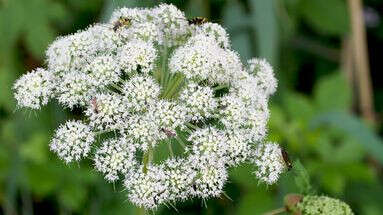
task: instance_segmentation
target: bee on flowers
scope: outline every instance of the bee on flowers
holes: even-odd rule
[[[188,19],[188,21],[189,25],[193,25],[191,24],[197,25],[201,25],[208,22],[208,19],[203,17],[193,17],[195,18]]]
[[[131,19],[122,17],[121,16],[118,20],[113,23],[113,30],[116,31],[122,27],[127,26],[128,28],[131,24]]]

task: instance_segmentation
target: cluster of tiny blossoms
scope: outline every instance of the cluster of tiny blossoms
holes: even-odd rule
[[[274,183],[286,167],[278,144],[265,142],[269,114],[268,105],[269,96],[275,92],[277,85],[272,68],[266,60],[253,58],[243,65],[237,53],[231,49],[230,40],[224,28],[214,23],[192,23],[186,19],[184,13],[172,5],[162,4],[152,9],[134,8],[122,8],[115,11],[108,23],[96,24],[76,33],[59,38],[50,45],[46,53],[47,69],[39,68],[24,75],[14,83],[15,97],[19,106],[38,110],[50,100],[54,99],[65,108],[83,112],[83,120],[71,120],[61,125],[56,131],[50,145],[51,150],[67,163],[76,162],[89,156],[94,162],[95,169],[102,173],[107,181],[112,182],[122,179],[130,201],[141,207],[154,209],[161,204],[171,204],[193,198],[219,197],[228,178],[227,169],[246,162],[254,164],[256,178],[268,184]],[[156,148],[161,145],[168,145],[168,158],[157,160]],[[182,150],[173,150],[177,146]]]

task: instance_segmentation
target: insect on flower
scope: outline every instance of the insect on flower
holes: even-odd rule
[[[189,25],[193,25],[191,24],[197,25],[201,25],[208,22],[208,19],[203,17],[193,17],[195,18],[188,19],[188,21]]]
[[[94,112],[98,114],[99,112],[98,103],[97,105],[97,100],[94,96],[91,100],[91,104],[93,107]]]
[[[288,154],[287,151],[282,148],[281,147],[281,151],[282,157],[286,166],[287,166],[288,171],[290,171],[292,168],[292,164],[291,162]]]
[[[176,133],[167,129],[163,128],[161,128],[161,131],[165,133],[168,137],[172,137],[176,136]]]
[[[153,197],[153,199],[156,205],[157,203],[158,205],[158,197],[166,191],[164,190],[160,192]]]
[[[130,26],[131,24],[131,19],[122,17],[121,17],[116,21],[114,22],[113,26],[113,30],[116,31],[120,28],[124,26]]]

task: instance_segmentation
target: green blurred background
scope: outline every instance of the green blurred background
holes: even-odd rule
[[[362,10],[367,37],[370,72],[363,62],[363,54],[357,46],[364,44],[363,38],[355,38],[357,26],[350,18],[357,18],[357,10],[351,10],[349,3],[355,0],[176,0],[165,2],[174,4],[183,10],[188,17],[203,16],[223,25],[230,34],[233,48],[239,52],[244,60],[255,56],[267,58],[273,65],[279,81],[279,88],[271,103],[270,140],[279,142],[289,153],[293,160],[300,159],[310,178],[312,192],[341,199],[349,204],[356,214],[383,214],[383,154],[381,116],[383,112],[383,82],[379,75],[383,63],[380,59],[383,48],[383,0],[364,0]],[[14,80],[23,74],[37,67],[45,65],[44,54],[47,47],[57,36],[75,32],[93,23],[107,20],[114,8],[125,6],[153,6],[163,1],[146,0],[0,0],[0,214],[136,214],[137,209],[128,202],[120,184],[107,184],[101,175],[91,169],[91,162],[85,161],[77,165],[66,165],[48,150],[48,144],[55,128],[73,114],[52,103],[37,112],[16,109],[11,90]],[[283,206],[283,198],[286,194],[308,192],[296,180],[294,171],[283,174],[278,184],[271,186],[260,185],[251,174],[252,169],[245,165],[230,171],[230,179],[225,188],[227,194],[232,200],[225,198],[207,200],[207,209],[199,199],[178,204],[177,209],[162,207],[155,214],[261,214]],[[364,76],[372,79],[372,83],[362,81]]]

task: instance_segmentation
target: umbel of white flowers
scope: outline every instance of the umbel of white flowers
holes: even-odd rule
[[[95,167],[110,183],[122,178],[130,201],[141,207],[154,209],[161,204],[168,204],[196,197],[207,198],[220,196],[228,178],[227,169],[247,162],[255,165],[255,177],[268,184],[275,183],[285,168],[279,145],[265,141],[269,115],[268,104],[269,96],[275,92],[277,84],[272,67],[263,59],[251,59],[243,66],[237,53],[231,49],[228,35],[223,27],[214,23],[190,24],[183,13],[172,5],[162,4],[152,9],[123,8],[116,10],[107,24],[95,24],[82,31],[59,38],[51,44],[46,53],[47,69],[39,68],[22,76],[14,84],[15,97],[19,106],[38,110],[51,99],[55,99],[65,108],[83,110],[84,121],[70,120],[57,129],[49,148],[67,163],[78,161],[89,156],[93,159]],[[158,161],[157,149],[164,146],[169,156]]]

